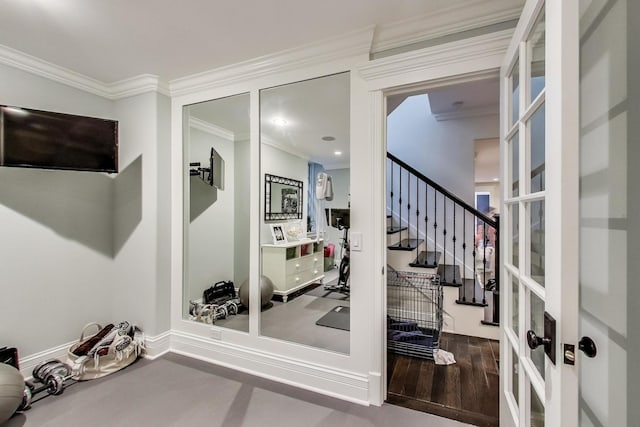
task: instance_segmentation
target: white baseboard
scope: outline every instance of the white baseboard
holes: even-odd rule
[[[369,405],[370,393],[370,380],[368,376],[339,370],[285,357],[225,343],[211,341],[198,336],[172,330],[171,339],[171,352],[226,367],[253,375],[362,405]]]
[[[365,375],[339,370],[329,367],[289,358],[227,343],[213,342],[202,337],[177,331],[167,331],[155,336],[145,338],[146,348],[144,355],[145,359],[153,360],[167,353],[172,352],[268,379],[361,405],[380,404],[380,391],[377,385],[380,381],[378,373]],[[76,342],[70,342],[20,359],[21,372],[26,379],[30,378],[34,367],[44,361],[52,359],[65,360],[69,347]]]
[[[153,360],[169,352],[171,347],[171,331],[166,331],[162,333],[153,337],[147,336],[145,338],[145,350],[143,355],[146,359]]]
[[[20,371],[25,379],[30,379],[34,368],[42,362],[53,359],[58,359],[62,361],[66,360],[68,348],[76,342],[74,341],[55,347],[24,357],[20,358]]]

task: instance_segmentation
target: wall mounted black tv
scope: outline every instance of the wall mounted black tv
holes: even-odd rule
[[[118,173],[118,121],[0,105],[0,166],[72,170]]]

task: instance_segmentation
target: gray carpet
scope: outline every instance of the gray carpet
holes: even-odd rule
[[[102,379],[72,385],[61,396],[49,396],[34,404],[28,412],[15,416],[1,427],[135,427],[140,426],[169,427],[173,426],[276,427],[394,426],[413,427],[458,427],[466,425],[458,422],[387,404],[380,407],[365,407],[340,400],[170,353],[154,362],[142,360],[122,371]]]
[[[261,312],[261,335],[347,354],[350,352],[349,332],[343,330],[328,328],[316,325],[315,322],[326,313],[337,305],[336,300],[310,296],[303,294],[285,303],[274,301],[273,307]],[[248,331],[249,316],[245,313],[234,316],[230,316],[224,320],[216,322],[217,326],[240,330]],[[349,301],[341,301],[339,305],[349,305]]]

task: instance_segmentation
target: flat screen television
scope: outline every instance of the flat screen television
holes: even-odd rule
[[[0,166],[71,170],[92,171],[118,173],[118,121],[0,105]]]

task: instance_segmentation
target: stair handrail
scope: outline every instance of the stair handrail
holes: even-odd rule
[[[489,226],[497,229],[497,222],[493,219],[482,213],[443,187],[414,168],[387,151],[387,158],[398,164],[405,169],[428,184],[435,189],[475,216],[479,218]]]

